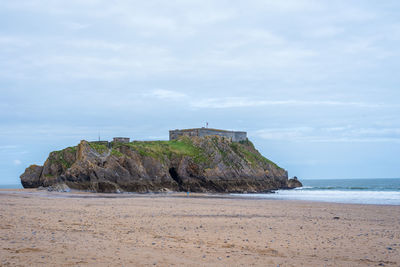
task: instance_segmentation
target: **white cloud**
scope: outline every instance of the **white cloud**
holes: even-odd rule
[[[17,146],[13,145],[1,145],[0,147],[0,151],[4,150],[8,150],[17,148]]]
[[[341,42],[319,42],[313,43],[303,40],[303,36],[315,34],[322,36],[335,36],[342,31],[346,32],[346,21],[351,19],[351,15],[372,19],[370,13],[360,8],[345,4],[345,8],[338,8],[339,5],[306,0],[272,1],[248,1],[245,12],[240,4],[234,5],[227,1],[176,1],[172,2],[154,1],[141,2],[123,0],[115,3],[101,0],[79,1],[64,1],[32,0],[1,3],[4,8],[11,8],[10,12],[28,12],[33,10],[44,14],[44,23],[47,14],[58,14],[60,18],[56,22],[68,29],[81,30],[90,27],[90,34],[70,36],[67,31],[62,35],[41,33],[40,35],[25,35],[25,40],[37,43],[29,50],[21,48],[0,63],[3,76],[17,79],[22,76],[41,77],[48,79],[113,79],[117,80],[139,77],[189,76],[201,79],[236,77],[256,79],[271,78],[302,82],[313,80],[325,81],[335,75],[348,75],[367,66],[374,66],[376,58],[386,58],[390,55],[372,40],[366,40],[365,34],[341,35]],[[264,21],[265,11],[272,14],[278,11],[290,15],[293,20],[295,34],[290,31],[285,31],[273,23],[276,18]],[[326,15],[338,12],[342,17],[325,19]],[[303,11],[310,13],[309,19],[303,20]],[[313,21],[323,20],[322,26]],[[113,34],[100,34],[111,30]],[[91,40],[88,36],[95,36]],[[107,25],[105,30],[103,23]],[[11,67],[9,61],[13,62]]]
[[[36,78],[41,76],[47,79],[59,80],[72,79],[76,80],[89,78],[98,80],[119,79],[130,77],[139,77],[159,74],[164,73],[176,72],[174,65],[177,66],[175,60],[166,49],[155,45],[131,44],[112,42],[104,40],[88,39],[74,39],[63,41],[57,38],[50,38],[46,40],[46,44],[53,44],[46,48],[41,47],[43,41],[35,40],[35,47],[39,52],[27,54],[23,57],[16,53],[12,60],[3,60],[0,64],[0,74],[9,78],[18,78],[21,74],[28,78]]]
[[[214,108],[218,109],[229,108],[255,107],[266,106],[341,106],[348,107],[369,108],[373,108],[384,107],[385,105],[378,103],[353,102],[337,101],[331,101],[317,100],[313,101],[301,100],[269,100],[257,99],[242,97],[229,97],[225,98],[217,98],[201,99],[197,101],[193,101],[191,105],[196,108]]]
[[[169,100],[181,100],[181,99],[186,97],[186,95],[182,93],[175,91],[161,89],[157,89],[155,90],[154,90],[149,93],[143,94],[146,96],[155,97],[160,99]]]
[[[330,38],[335,37],[340,34],[341,34],[346,30],[342,27],[340,27],[332,25],[327,25],[329,26],[321,26],[311,30],[310,35],[314,37],[321,38],[325,38],[329,37]]]
[[[291,141],[298,141],[302,139],[314,131],[314,128],[310,127],[298,127],[296,128],[275,128],[259,130],[256,133],[256,135],[264,139],[272,140]]]
[[[72,30],[80,30],[85,29],[91,26],[91,24],[85,23],[81,23],[72,21],[68,21],[63,23],[66,27]]]
[[[260,28],[243,28],[245,29],[240,29],[233,31],[232,37],[233,40],[226,41],[220,44],[218,48],[225,49],[242,49],[246,46],[251,45],[274,46],[278,45],[282,46],[283,45],[287,45],[286,40],[282,36],[275,34],[268,30]]]
[[[103,41],[105,40],[85,39],[77,39],[73,40],[69,40],[63,43],[67,46],[70,46],[76,48],[84,49],[107,50],[111,50],[118,51],[124,49],[128,49],[128,46],[125,44],[113,42]]]
[[[272,11],[287,12],[299,12],[307,10],[320,10],[322,5],[320,1],[310,0],[287,0],[283,1],[267,0],[268,1],[262,0],[257,0],[259,1],[255,1],[258,5],[256,6],[260,7],[264,7],[264,8]]]
[[[330,127],[326,128],[308,127],[278,128],[263,129],[256,132],[256,135],[263,139],[270,140],[316,143],[321,142],[361,142],[365,143],[378,142],[391,142],[400,143],[400,128],[359,128],[352,126],[337,127]]]
[[[136,28],[147,31],[157,31],[155,32],[161,31],[174,32],[179,30],[180,26],[179,26],[177,21],[173,18],[168,17],[164,16],[149,16],[138,14],[137,14],[133,16],[128,16],[124,17],[123,22],[123,23]]]
[[[14,36],[0,35],[0,47],[3,47],[3,50],[5,47],[12,48],[10,47],[23,48],[28,46],[32,43],[31,42],[22,37]]]

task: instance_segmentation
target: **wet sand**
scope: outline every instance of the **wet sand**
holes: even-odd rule
[[[293,201],[243,199],[227,197],[209,197],[205,195],[192,195],[188,198],[183,194],[153,195],[102,195],[88,193],[51,193],[33,190],[0,190],[0,266],[164,266],[168,265],[213,266],[311,266],[400,266],[400,206],[359,205]]]

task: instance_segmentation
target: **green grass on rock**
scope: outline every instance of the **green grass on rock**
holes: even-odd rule
[[[208,159],[201,148],[195,146],[189,138],[184,138],[179,140],[165,141],[136,141],[129,143],[118,143],[113,145],[113,150],[117,149],[122,146],[128,146],[132,149],[136,151],[142,156],[147,156],[155,158],[163,161],[165,158],[171,159],[177,157],[181,157],[188,156],[193,158],[196,163],[200,163],[204,162]]]

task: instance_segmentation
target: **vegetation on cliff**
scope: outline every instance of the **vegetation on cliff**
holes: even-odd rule
[[[168,159],[170,160],[177,157],[190,157],[197,163],[205,163],[207,160],[204,150],[194,145],[191,139],[187,137],[184,137],[178,140],[164,141],[134,141],[130,143],[117,143],[112,145],[113,151],[117,150],[122,146],[127,146],[133,150],[138,152],[142,156],[148,156],[160,160],[164,162]]]
[[[117,143],[112,145],[113,152],[111,153],[120,156],[124,156],[118,149],[122,146],[128,146],[143,156],[148,156],[163,161],[167,159],[171,160],[173,158],[191,157],[195,163],[206,165],[210,165],[215,154],[216,153],[208,153],[207,150],[195,144],[193,138],[185,137],[181,137],[180,139],[168,141],[134,141],[130,143]],[[252,142],[248,140],[237,142],[229,142],[229,148],[251,165],[255,166],[261,162],[275,166],[277,168],[282,169],[273,162],[261,155],[255,148]],[[229,165],[229,161],[227,147],[221,147],[221,137],[214,137],[209,144],[214,145],[222,157],[222,160]]]
[[[73,162],[74,159],[68,156],[68,155],[75,154],[77,150],[77,146],[72,146],[74,147],[68,147],[62,150],[56,151],[51,152],[48,158],[48,161],[51,163],[59,164],[61,165],[66,169],[70,168],[72,166]]]

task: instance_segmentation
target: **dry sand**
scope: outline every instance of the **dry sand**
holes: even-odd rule
[[[38,192],[34,190],[21,190],[17,193],[1,189],[0,196],[0,266],[138,266],[142,265],[243,266],[400,266],[400,206],[356,205],[293,201],[263,200],[206,197],[201,195],[193,195],[188,198],[183,195],[126,195],[116,198],[108,198],[113,195],[57,193]]]

